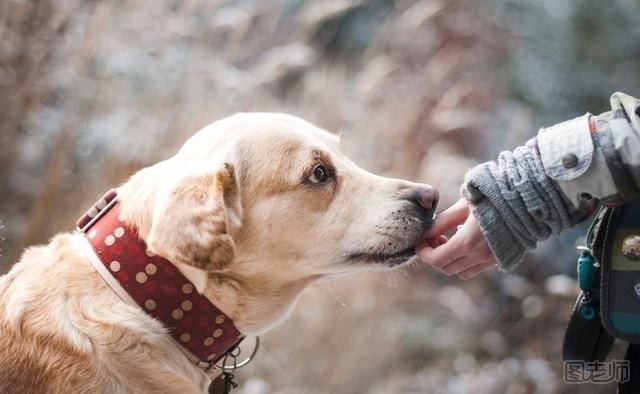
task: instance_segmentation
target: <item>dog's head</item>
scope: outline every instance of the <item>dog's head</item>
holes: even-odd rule
[[[193,136],[174,157],[137,173],[123,188],[123,212],[128,222],[136,226],[151,251],[181,266],[192,267],[206,273],[206,281],[220,283],[230,279],[234,291],[266,298],[271,296],[291,303],[299,291],[313,279],[364,269],[396,267],[414,258],[414,249],[431,223],[438,196],[437,192],[430,186],[377,176],[360,168],[341,153],[337,137],[295,117],[279,114],[256,113],[235,115],[212,124]]]

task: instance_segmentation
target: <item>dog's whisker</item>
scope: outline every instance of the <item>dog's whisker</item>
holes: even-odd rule
[[[341,300],[337,297],[333,290],[333,289],[330,284],[328,284],[328,288],[330,293],[334,298],[342,307],[346,307],[347,305]]]

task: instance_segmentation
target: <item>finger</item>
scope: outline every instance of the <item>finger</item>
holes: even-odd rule
[[[430,247],[432,248],[436,248],[444,244],[448,241],[447,237],[443,235],[438,236],[440,237],[434,238],[428,238],[423,241],[425,243]]]
[[[469,269],[475,266],[480,265],[486,262],[486,260],[480,260],[477,255],[471,254],[473,255],[469,255],[461,257],[440,269],[444,274],[449,275],[454,275],[460,273]]]
[[[464,251],[457,244],[460,242],[454,242],[455,235],[446,243],[434,248],[425,242],[421,243],[416,249],[416,254],[420,260],[437,268],[440,268],[449,264],[463,255]]]
[[[426,234],[440,235],[454,228],[458,225],[463,223],[469,214],[469,209],[468,204],[465,199],[459,199],[454,205],[441,212],[437,215],[433,224]]]
[[[425,263],[429,264],[433,259],[433,255],[436,248],[433,245],[433,239],[423,241],[415,248],[416,254],[419,260]]]
[[[495,263],[493,259],[484,263],[477,265],[459,273],[457,275],[459,278],[465,280],[470,279],[476,276],[482,272],[491,268],[495,267]]]
[[[438,268],[440,272],[448,276],[452,275],[446,270],[445,269],[446,267],[450,267],[454,265],[454,264],[458,264],[459,262],[464,261],[468,259],[468,256],[463,256],[452,260]]]

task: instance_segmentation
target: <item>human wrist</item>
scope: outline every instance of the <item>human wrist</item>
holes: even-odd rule
[[[479,224],[480,230],[496,260],[496,264],[501,271],[508,271],[512,269],[520,263],[529,248],[520,242],[501,215],[500,212],[487,195],[492,195],[494,200],[499,199],[498,194],[484,193],[475,184],[491,182],[491,179],[486,179],[487,173],[482,164],[469,171],[467,175],[467,180],[464,184],[461,191],[462,195],[468,202],[470,206],[471,213]]]

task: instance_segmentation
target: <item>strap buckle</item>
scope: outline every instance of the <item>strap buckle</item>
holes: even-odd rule
[[[118,201],[117,196],[117,189],[111,189],[88,210],[80,217],[76,223],[77,227],[77,230],[84,233],[108,211]]]

